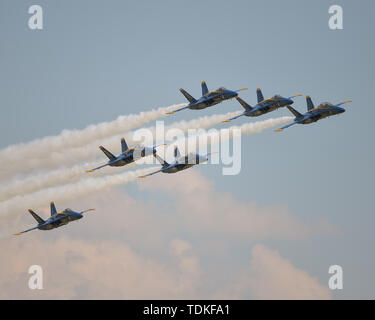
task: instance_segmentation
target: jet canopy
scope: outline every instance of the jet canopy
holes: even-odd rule
[[[63,211],[67,212],[73,212],[73,210],[69,208],[68,208]]]
[[[329,108],[333,106],[333,104],[328,102],[324,102],[320,104],[317,108],[322,109],[324,109]]]
[[[226,88],[225,87],[221,87],[216,90],[217,91],[221,91],[221,92],[226,90]]]
[[[272,99],[282,99],[282,96],[277,94],[273,96]]]

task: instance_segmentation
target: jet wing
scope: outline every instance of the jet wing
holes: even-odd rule
[[[162,171],[166,169],[167,168],[162,168],[154,172],[144,175],[137,177],[140,178],[145,178],[149,176],[153,175]],[[172,167],[171,165],[170,167]]]
[[[107,163],[96,168],[90,170],[86,170],[86,172],[94,172],[94,171],[104,167],[115,163],[121,161],[121,159],[117,158],[116,159]],[[131,151],[129,150],[133,150],[136,148],[132,148],[127,150]]]
[[[273,131],[280,132],[289,127],[297,123],[298,122],[295,122],[291,123],[279,129],[276,129]]]
[[[351,100],[347,100],[347,101],[342,102],[336,105],[337,106],[339,106],[346,103],[353,102]]]
[[[229,119],[222,121],[225,122],[231,122],[229,121],[234,120],[242,116],[244,116],[244,113],[241,114],[236,116]]]
[[[183,107],[179,109],[169,112],[165,113],[168,114],[174,114],[176,112],[189,108],[189,106],[184,106],[186,107]]]
[[[94,172],[94,171],[109,165],[109,163],[102,165],[93,169],[87,170],[85,171],[88,172]]]
[[[30,231],[38,228],[40,226],[36,226],[34,227],[21,232],[14,234],[15,235],[22,235],[22,234]]]

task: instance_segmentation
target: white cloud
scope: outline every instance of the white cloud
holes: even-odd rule
[[[148,179],[139,182],[140,189],[163,193],[169,195],[171,203],[175,203],[176,216],[183,220],[185,227],[198,232],[211,232],[229,236],[252,239],[267,238],[302,238],[313,235],[322,234],[334,234],[337,230],[327,221],[316,221],[309,225],[293,216],[286,207],[280,205],[264,207],[260,207],[253,201],[244,202],[237,199],[230,193],[220,193],[216,191],[212,182],[208,180],[198,171],[193,168],[173,175],[161,174],[153,176]]]
[[[255,299],[330,299],[332,296],[331,292],[327,285],[320,284],[317,279],[308,274],[308,272],[297,268],[288,260],[280,256],[278,252],[263,245],[255,245],[252,249],[252,254],[250,268],[242,276],[240,280],[236,285],[232,287],[232,295],[239,297],[248,294]]]
[[[129,245],[115,241],[89,241],[79,240],[62,237],[55,241],[46,242],[37,236],[25,242],[14,242],[10,245],[4,246],[0,245],[2,254],[8,258],[0,265],[0,299],[27,298],[70,299],[74,298],[125,299],[146,299],[181,298],[190,297],[195,294],[195,286],[199,283],[200,267],[194,256],[188,257],[183,254],[177,253],[172,255],[176,260],[164,261],[143,256],[132,249]],[[27,286],[29,276],[27,270],[31,264],[39,264],[44,269],[44,290],[30,290]],[[177,239],[173,241],[183,241]]]
[[[236,243],[249,243],[269,238],[286,239],[299,239],[323,232],[331,233],[330,228],[321,231],[320,224],[311,226],[297,219],[285,208],[277,206],[261,208],[254,203],[240,201],[230,194],[215,191],[213,184],[196,170],[192,169],[173,175],[158,175],[139,181],[140,192],[135,199],[119,189],[112,189],[73,201],[56,203],[59,210],[68,207],[79,210],[95,207],[96,211],[87,214],[82,220],[52,231],[33,231],[20,237],[5,238],[0,241],[0,249],[3,258],[0,267],[0,298],[37,298],[60,299],[70,298],[157,299],[210,298],[214,297],[231,298],[301,298],[326,298],[321,285],[304,271],[296,269],[288,260],[282,258],[275,252],[263,246],[254,247],[250,269],[235,259],[228,260],[224,269],[219,265],[212,271],[213,261],[221,261],[232,254],[227,250],[238,250]],[[39,263],[45,270],[45,288],[38,293],[27,288],[28,266]],[[18,222],[14,232],[33,226],[34,221],[27,211]],[[224,241],[227,245],[218,248],[218,243]],[[40,215],[47,217],[48,210]]]

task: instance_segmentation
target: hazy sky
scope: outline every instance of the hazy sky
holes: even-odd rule
[[[336,103],[346,100],[353,100],[344,113],[308,126],[294,126],[282,133],[271,130],[242,138],[242,171],[238,176],[223,176],[219,165],[206,166],[183,173],[187,181],[208,186],[202,193],[171,190],[165,185],[185,181],[178,177],[158,177],[153,181],[160,182],[161,191],[148,182],[130,184],[99,196],[56,205],[83,207],[91,200],[104,210],[76,224],[46,233],[36,231],[21,238],[0,240],[3,248],[23,249],[25,260],[20,263],[16,252],[7,251],[8,261],[22,264],[10,273],[0,273],[0,285],[3,297],[33,297],[20,292],[26,271],[22,267],[38,263],[32,254],[35,247],[57,255],[68,252],[63,241],[72,245],[77,255],[97,243],[103,246],[103,256],[114,257],[105,249],[125,246],[141,266],[151,259],[156,268],[145,268],[141,276],[160,269],[153,277],[160,277],[167,288],[175,286],[164,269],[170,251],[179,258],[191,249],[194,253],[179,264],[167,263],[168,269],[178,265],[176,273],[190,283],[201,283],[201,274],[210,273],[211,279],[203,281],[204,291],[182,285],[181,297],[195,297],[199,291],[213,297],[264,298],[284,285],[277,280],[292,275],[294,268],[302,272],[303,283],[313,283],[322,293],[315,296],[307,293],[301,297],[375,298],[374,215],[373,205],[374,155],[372,121],[375,114],[371,99],[374,83],[374,2],[370,0],[357,1],[276,1],[114,1],[20,1],[2,0],[0,4],[0,103],[2,114],[0,118],[0,148],[58,133],[65,129],[81,129],[90,124],[113,120],[118,116],[186,102],[178,89],[182,87],[195,97],[200,97],[200,82],[205,80],[210,90],[223,86],[233,89],[248,87],[239,95],[251,105],[256,103],[256,88],[261,87],[266,98],[276,94],[287,96],[297,94],[310,95],[315,104],[325,101]],[[111,279],[97,286],[77,283],[75,269],[63,278],[73,286],[67,290],[55,282],[53,292],[45,290],[45,297],[107,297],[101,287],[111,288],[109,297],[126,297]],[[205,219],[212,219],[212,226],[197,217],[185,225],[189,210],[200,210],[180,195],[197,196],[208,194],[212,199],[225,198],[234,221],[230,232],[223,229],[231,219],[223,213],[223,221],[215,216],[216,206],[207,206]],[[134,239],[111,224],[121,212],[112,209],[111,203],[117,201],[143,212],[140,221],[118,220],[125,225],[129,222],[134,229]],[[242,109],[234,99],[202,111],[183,111],[166,119],[167,123]],[[335,264],[342,265],[344,272],[344,290],[327,293],[328,267]],[[44,13],[44,30],[35,31],[28,29],[28,7],[34,4],[42,5]],[[344,30],[330,30],[328,9],[334,3],[343,7]],[[261,280],[272,276],[254,272],[254,269],[280,262],[281,276],[271,283],[264,284]],[[253,229],[250,212],[275,213],[275,224],[270,216]],[[283,109],[257,119],[239,118],[236,124],[289,115],[288,110]],[[154,297],[172,297],[175,293],[155,285]],[[305,97],[295,98],[294,107],[302,113],[306,110]],[[20,230],[35,223],[25,212],[20,221]],[[154,223],[161,228],[150,233],[143,225]],[[103,225],[104,231],[93,225],[103,220],[103,214],[110,220]],[[234,279],[237,272],[244,272],[246,281]],[[21,244],[29,239],[35,242],[34,248]],[[154,207],[158,218],[152,217],[153,211],[138,206]],[[236,287],[237,281],[250,284],[245,288]],[[287,296],[280,288],[280,297],[297,297],[299,293]],[[96,265],[94,253],[86,263]],[[134,297],[146,297],[140,288]],[[90,225],[98,234],[84,231]],[[62,266],[50,265],[53,273]],[[241,218],[247,221],[241,230]],[[114,208],[123,207],[116,202]]]

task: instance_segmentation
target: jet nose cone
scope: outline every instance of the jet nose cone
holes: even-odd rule
[[[295,102],[291,99],[287,99],[287,103],[291,105],[292,104]]]
[[[341,113],[345,112],[345,109],[344,108],[340,108],[339,106],[339,113]]]

